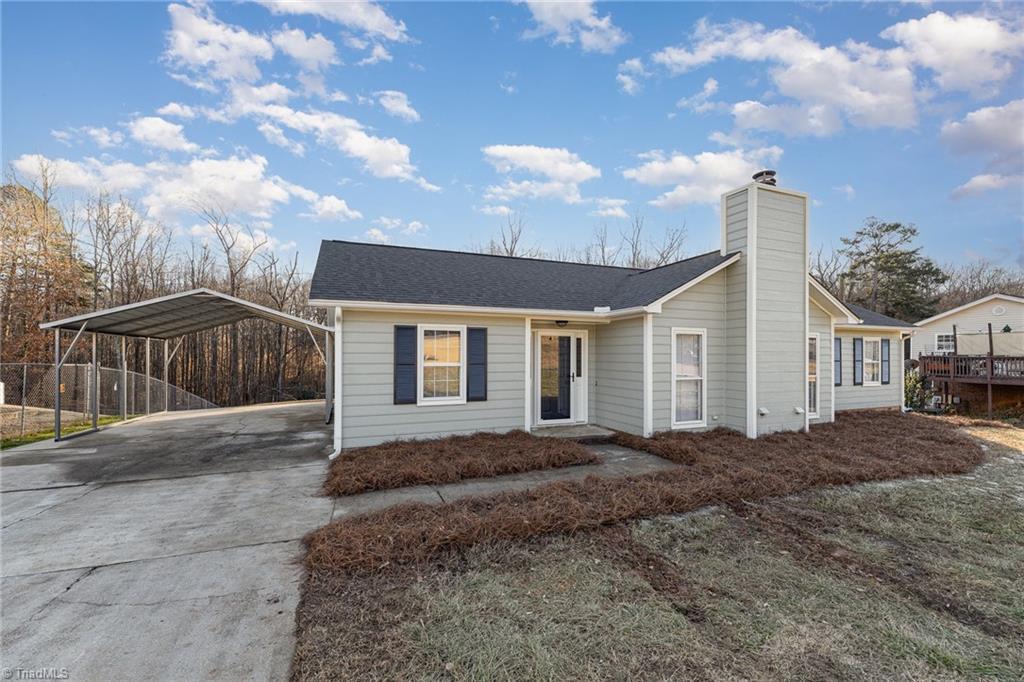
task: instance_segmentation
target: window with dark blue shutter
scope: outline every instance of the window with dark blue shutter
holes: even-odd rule
[[[393,379],[394,397],[394,404],[415,404],[417,400],[417,327],[413,325],[405,326],[397,324],[394,328],[394,375]]]
[[[890,339],[881,339],[881,383],[884,385],[890,383]]]
[[[834,355],[833,359],[834,365],[834,386],[842,386],[842,341],[840,337],[836,337],[834,340]]]
[[[487,328],[467,328],[467,401],[485,401],[487,397]]]
[[[853,338],[853,360],[854,370],[853,385],[863,385],[863,338]]]

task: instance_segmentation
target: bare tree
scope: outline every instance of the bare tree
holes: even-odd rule
[[[492,237],[486,245],[475,250],[489,254],[516,257],[539,257],[543,255],[543,251],[539,248],[526,246],[523,241],[526,224],[524,216],[517,212],[511,211],[505,215],[505,221],[499,229],[497,237]]]
[[[809,271],[828,291],[842,299],[846,298],[846,292],[842,291],[843,274],[847,271],[848,264],[841,254],[833,250],[825,251],[824,247],[820,247],[809,257]]]
[[[944,269],[949,278],[941,289],[939,310],[947,310],[970,302],[994,293],[1000,293],[1024,297],[1024,268],[1002,267],[987,259],[979,259],[963,265],[947,264]]]
[[[658,267],[681,259],[686,236],[685,224],[680,228],[667,228],[660,243],[653,244],[651,254],[648,258],[648,267]]]
[[[624,253],[625,265],[632,268],[645,268],[647,261],[645,253],[644,234],[645,217],[638,212],[633,215],[628,231],[620,232],[622,243],[621,249]]]

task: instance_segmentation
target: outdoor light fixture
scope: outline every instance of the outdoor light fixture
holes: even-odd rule
[[[568,322],[565,320],[557,320],[555,323],[559,328],[567,326]]]

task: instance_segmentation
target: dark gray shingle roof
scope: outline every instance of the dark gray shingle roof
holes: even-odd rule
[[[310,299],[363,301],[580,311],[591,311],[598,306],[609,306],[614,310],[648,304],[729,259],[716,251],[648,270],[471,253],[331,240],[324,240],[321,246],[311,285]]]
[[[870,310],[864,307],[850,303],[844,303],[848,308],[863,320],[864,325],[872,326],[911,327],[911,324]]]

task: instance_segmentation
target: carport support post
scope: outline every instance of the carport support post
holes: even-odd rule
[[[62,362],[60,338],[60,329],[55,327],[54,332],[55,370],[54,385],[54,424],[55,442],[61,440],[61,413],[62,409],[61,400],[61,366]]]
[[[94,331],[92,334],[92,374],[93,378],[92,385],[92,405],[93,409],[92,420],[92,427],[94,430],[98,429],[99,405],[99,369],[97,355],[97,335]]]
[[[121,336],[120,350],[121,354],[121,378],[120,382],[121,386],[120,395],[120,407],[122,420],[127,420],[127,414],[128,377],[127,366],[126,343],[126,336]]]
[[[150,361],[150,339],[147,337],[145,341],[145,389],[146,393],[145,398],[145,411],[147,416],[151,414],[150,379],[151,370]]]
[[[169,395],[168,372],[168,368],[169,362],[168,358],[169,348],[169,342],[166,338],[164,341],[163,356],[164,366],[163,370],[164,392],[164,411],[169,413]]]

